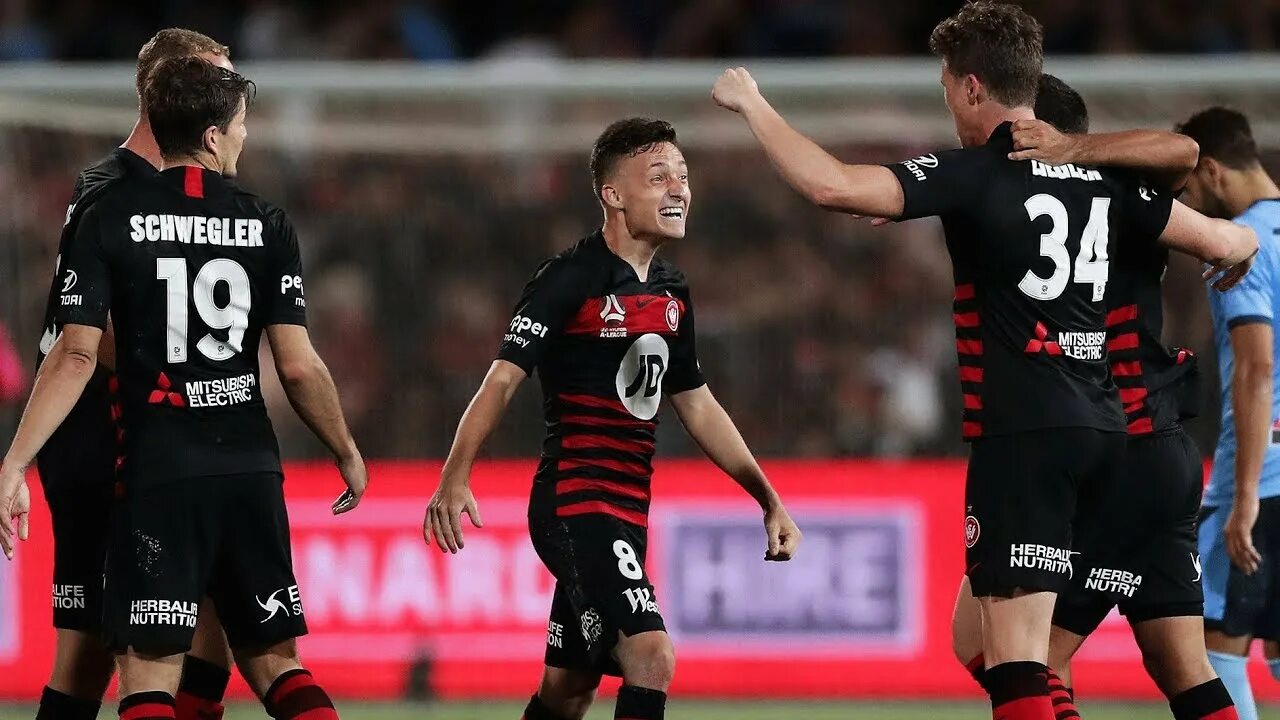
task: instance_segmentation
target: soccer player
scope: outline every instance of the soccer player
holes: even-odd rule
[[[463,417],[424,522],[424,538],[453,553],[464,547],[460,514],[466,511],[477,528],[482,525],[468,479],[477,451],[499,421],[518,385],[537,368],[540,377],[548,432],[531,493],[528,524],[535,549],[557,581],[550,614],[543,680],[524,712],[524,720],[580,720],[588,711],[603,673],[623,677],[614,717],[641,720],[662,719],[675,658],[645,565],[650,484],[658,408],[664,391],[689,434],[715,463],[747,491],[761,506],[767,541],[766,560],[789,560],[800,541],[800,533],[733,423],[706,385],[696,357],[694,312],[684,275],[656,254],[661,246],[684,237],[691,196],[687,166],[671,124],[658,120],[631,118],[612,123],[597,139],[589,159],[593,188],[604,213],[604,226],[540,266],[525,288],[495,361]]]
[[[1199,526],[1199,550],[1203,569],[1206,639],[1210,660],[1234,697],[1242,719],[1252,720],[1258,716],[1247,673],[1247,657],[1252,638],[1265,639],[1272,675],[1280,680],[1280,657],[1274,642],[1280,639],[1280,444],[1280,399],[1277,378],[1275,321],[1280,308],[1280,190],[1261,164],[1248,120],[1237,111],[1215,106],[1194,115],[1178,128],[1201,145],[1200,161],[1185,191],[1185,201],[1211,216],[1229,218],[1253,228],[1260,238],[1261,249],[1256,268],[1238,287],[1226,293],[1209,293],[1222,392],[1221,428]]]
[[[1232,699],[1203,652],[1203,608],[1195,533],[1203,476],[1200,455],[1180,420],[1196,415],[1196,359],[1189,351],[1163,346],[1161,285],[1167,262],[1167,250],[1121,240],[1114,249],[1113,272],[1106,291],[1109,361],[1127,414],[1129,439],[1122,464],[1107,497],[1105,517],[1085,529],[1093,536],[1079,541],[1086,548],[1092,543],[1114,548],[1106,557],[1078,560],[1073,584],[1056,600],[1049,650],[1050,689],[1059,720],[1078,717],[1071,691],[1070,659],[1115,606],[1129,619],[1151,676],[1169,701],[1175,719],[1233,718]],[[1077,137],[1088,132],[1087,107],[1078,93],[1057,78],[1045,74],[1036,95],[1035,115],[1053,127],[1037,127],[1033,139],[1015,137],[1015,144],[1034,144],[1036,158],[1057,166],[1071,162]],[[953,629],[957,656],[983,682],[976,606],[966,582],[961,587]],[[1173,175],[1167,167],[1146,167],[1169,140],[1151,131],[1147,146],[1131,145],[1126,167],[1166,176],[1167,187],[1155,196],[1166,205],[1186,181],[1198,152],[1192,147],[1183,173]]]
[[[173,718],[182,654],[191,644],[198,603],[205,594],[213,600],[242,674],[275,719],[336,719],[331,701],[298,661],[295,638],[305,633],[303,606],[292,568],[278,447],[260,392],[257,347],[265,329],[283,385],[295,409],[333,453],[348,490],[334,505],[335,514],[356,507],[367,480],[362,458],[348,432],[330,375],[307,339],[301,263],[296,235],[283,212],[231,183],[244,140],[246,101],[253,86],[241,76],[192,56],[162,61],[149,77],[143,93],[144,109],[165,165],[159,176],[120,181],[85,211],[62,263],[63,279],[55,318],[63,333],[50,352],[0,473],[1,542],[12,548],[11,497],[25,495],[24,470],[77,401],[92,372],[109,311],[115,323],[121,406],[128,423],[120,469],[122,495],[114,509],[104,595],[107,645],[120,655],[121,716],[127,720]]]
[[[98,363],[80,400],[40,453],[37,464],[52,519],[54,541],[53,618],[56,635],[55,663],[49,683],[42,693],[37,720],[96,718],[115,663],[100,639],[102,624],[102,580],[119,447],[117,423],[113,422],[114,348],[109,327],[98,354]],[[123,180],[155,174],[162,160],[145,115],[141,110],[141,93],[157,63],[169,58],[195,56],[230,70],[229,49],[205,35],[189,30],[173,28],[160,31],[141,48],[137,60],[136,85],[140,103],[138,120],[130,136],[109,155],[86,168],[77,178],[59,245],[59,266],[86,210],[107,190]],[[225,640],[210,606],[202,614],[191,653],[187,655],[178,699],[179,717],[191,720],[222,717],[221,701],[230,676]],[[64,277],[55,267],[44,319],[38,363],[42,363],[62,330],[55,318]]]
[[[1048,641],[1055,596],[1072,578],[1072,523],[1077,511],[1090,512],[1086,500],[1106,487],[1123,447],[1127,423],[1106,367],[1105,298],[1110,241],[1122,231],[1125,242],[1150,243],[1159,237],[1223,269],[1246,265],[1257,244],[1203,231],[1207,219],[1154,202],[1149,191],[1126,175],[1086,165],[1055,166],[1013,158],[1012,123],[1031,118],[1042,64],[1042,29],[1034,19],[1014,5],[975,1],[935,27],[930,46],[943,60],[941,80],[963,149],[921,156],[892,166],[845,165],[790,127],[762,96],[749,74],[741,68],[725,71],[712,93],[720,105],[741,113],[779,173],[811,202],[829,210],[900,220],[934,215],[941,216],[956,280],[955,316],[964,408],[963,436],[971,442],[965,509],[966,572],[981,608],[985,679],[995,719],[1050,720],[1055,716],[1048,689]],[[1081,162],[1105,164],[1108,145],[1094,141]]]

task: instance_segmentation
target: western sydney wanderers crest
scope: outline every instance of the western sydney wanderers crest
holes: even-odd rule
[[[968,515],[965,519],[965,542],[966,548],[973,548],[977,543],[979,539],[981,530],[979,520],[973,515]]]
[[[667,325],[673,332],[678,330],[680,318],[680,308],[679,303],[672,298],[668,303],[665,310],[665,317]]]

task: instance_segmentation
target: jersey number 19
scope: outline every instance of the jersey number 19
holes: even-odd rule
[[[156,278],[165,281],[167,293],[167,361],[171,364],[187,362],[188,356],[188,299],[192,299],[199,317],[208,328],[215,330],[228,330],[228,340],[218,340],[211,334],[204,335],[196,344],[197,349],[207,358],[214,361],[225,361],[242,351],[243,338],[247,329],[252,297],[249,278],[243,267],[235,261],[223,258],[209,261],[201,268],[189,290],[187,264],[184,258],[157,258]],[[215,298],[216,285],[224,282],[228,285],[228,303],[220,307]]]

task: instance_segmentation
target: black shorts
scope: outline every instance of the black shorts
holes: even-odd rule
[[[1102,495],[1102,506],[1094,509],[1092,516],[1082,512],[1077,519],[1078,535],[1076,573],[1070,588],[1058,597],[1053,624],[1078,635],[1089,636],[1115,606],[1132,624],[1167,617],[1202,616],[1204,611],[1196,538],[1196,520],[1202,494],[1203,466],[1196,444],[1179,425],[1155,435],[1130,439],[1112,486]]]
[[[966,569],[975,597],[1010,596],[1017,590],[1061,592],[1073,577],[1072,528],[1078,496],[1106,483],[1124,446],[1125,435],[1086,428],[1054,428],[978,439],[972,443],[966,483],[965,518]]]
[[[53,624],[55,628],[99,634],[102,627],[103,607],[102,603],[104,566],[110,533],[111,511],[114,499],[114,480],[98,485],[82,484],[75,492],[55,492],[46,496],[51,518],[54,543],[54,559],[52,592]]]
[[[1258,518],[1251,533],[1254,545],[1262,559],[1257,571],[1250,575],[1243,573],[1234,565],[1226,551],[1223,529],[1231,510],[1231,505],[1206,506],[1200,515],[1199,536],[1199,550],[1204,573],[1205,627],[1232,637],[1248,637],[1280,641],[1280,497],[1261,498]]]
[[[648,631],[666,631],[654,590],[644,569],[647,541],[646,529],[606,515],[586,515],[563,518],[555,517],[553,510],[539,512],[531,508],[529,526],[534,549],[557,581],[549,618],[545,662],[548,666],[621,676],[621,671],[612,653],[620,635],[629,636]]]
[[[232,648],[245,648],[269,645],[306,634],[302,603],[292,567],[288,522],[282,489],[282,478],[277,472],[194,478],[139,489],[129,488],[117,504],[107,562],[104,621],[108,646],[117,653],[131,647],[144,654],[171,655],[190,650],[199,602],[205,596],[211,597]]]

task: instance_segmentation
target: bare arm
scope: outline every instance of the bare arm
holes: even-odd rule
[[[1258,514],[1260,476],[1271,433],[1273,386],[1273,327],[1268,322],[1249,322],[1230,329],[1230,338],[1234,360],[1231,383],[1231,401],[1237,441],[1237,451],[1235,463],[1235,491],[1233,508],[1224,530],[1227,537],[1228,551],[1236,565],[1248,572],[1256,571],[1260,557],[1252,542],[1252,530]]]
[[[769,545],[765,559],[786,560],[793,555],[800,539],[800,532],[786,512],[781,500],[755,459],[732,420],[705,384],[698,388],[670,396],[673,407],[690,435],[712,461],[744,489],[762,507],[769,536]]]
[[[359,456],[359,451],[349,431],[340,404],[336,387],[326,365],[314,350],[305,327],[296,325],[270,325],[267,331],[276,369],[290,403],[301,419],[339,461]]]
[[[346,423],[336,388],[327,367],[315,351],[304,326],[287,324],[267,325],[267,334],[279,378],[292,407],[307,426],[331,452],[349,490],[333,504],[334,513],[338,514],[356,508],[367,486],[367,474],[363,459]]]
[[[103,331],[93,326],[69,324],[51,349],[35,381],[30,398],[10,447],[0,467],[0,548],[9,559],[13,558],[15,534],[21,540],[27,539],[30,499],[25,480],[26,472],[40,450],[71,411],[79,399],[95,370],[97,347]]]
[[[1159,241],[1170,248],[1196,258],[1213,266],[1205,274],[1206,278],[1222,272],[1222,276],[1215,284],[1215,289],[1224,290],[1235,285],[1247,273],[1258,250],[1258,238],[1251,228],[1224,220],[1209,218],[1174,200],[1168,221]]]
[[[23,472],[31,465],[39,451],[69,414],[79,399],[96,368],[98,347],[103,330],[85,325],[67,325],[49,353],[35,381],[30,398],[3,464],[4,468]]]
[[[476,528],[483,525],[474,496],[469,485],[472,466],[483,444],[500,422],[515,392],[526,377],[525,371],[515,364],[505,360],[495,360],[474,397],[460,420],[451,449],[442,470],[439,484],[428,505],[423,530],[425,540],[429,545],[434,539],[441,551],[456,553],[465,546],[460,515],[465,511]]]
[[[727,71],[716,84],[713,95],[717,103],[742,115],[771,162],[787,183],[810,202],[824,209],[872,217],[896,218],[902,215],[905,200],[901,184],[889,169],[876,165],[850,165],[842,162],[790,126],[761,95],[755,82],[743,68]]]
[[[442,470],[442,481],[469,483],[469,474],[481,447],[502,419],[511,399],[527,374],[518,366],[505,360],[494,360],[481,385],[460,420],[451,449]]]
[[[1035,159],[1052,165],[1073,164],[1120,167],[1138,171],[1156,186],[1172,191],[1181,190],[1198,163],[1199,148],[1196,142],[1187,136],[1167,131],[1141,129],[1099,134],[1063,134],[1044,120],[1018,120],[1012,126],[1014,151],[1009,159],[1018,160]]]

